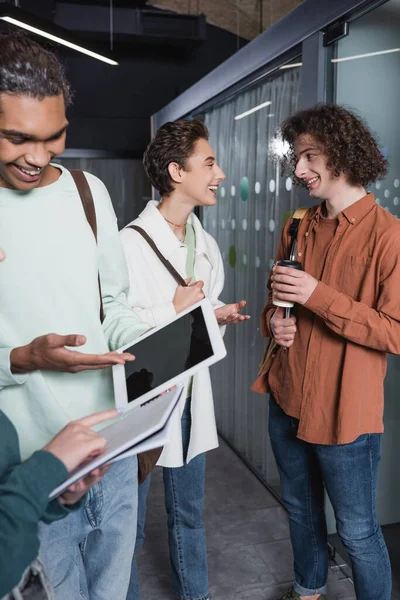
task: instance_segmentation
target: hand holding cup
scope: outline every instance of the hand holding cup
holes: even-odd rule
[[[296,261],[278,261],[274,267],[271,279],[272,281],[271,285],[273,296],[273,304],[282,307],[291,307],[296,303],[302,305],[306,303],[314,291],[318,284],[318,280],[313,277],[309,274],[302,270],[301,264]],[[293,267],[289,263],[297,263],[300,267]]]

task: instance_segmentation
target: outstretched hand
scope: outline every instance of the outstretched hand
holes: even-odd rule
[[[246,304],[247,301],[243,300],[237,303],[228,304],[215,309],[215,315],[217,319],[219,325],[225,325],[236,324],[243,321],[250,319],[250,315],[239,314]]]
[[[68,349],[66,346],[73,347],[78,347],[87,343],[84,335],[66,335],[48,334],[36,338],[28,345],[12,349],[10,356],[11,371],[18,374],[31,372],[37,370],[47,370],[74,373],[86,370],[94,370],[107,368],[119,364],[124,364],[128,361],[134,360],[134,356],[128,353],[109,352],[101,355],[84,353]]]

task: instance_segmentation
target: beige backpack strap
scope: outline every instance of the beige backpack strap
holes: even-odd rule
[[[300,207],[295,210],[292,216],[292,219],[298,219],[302,220],[305,216],[309,210],[309,208],[307,207]]]

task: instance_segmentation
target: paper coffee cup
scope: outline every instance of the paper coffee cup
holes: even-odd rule
[[[280,260],[275,263],[275,266],[279,266],[293,268],[299,270],[303,270],[302,264],[301,263],[297,261],[287,260]],[[294,303],[287,301],[277,300],[273,297],[272,301],[275,306],[286,308],[292,308],[294,305]]]

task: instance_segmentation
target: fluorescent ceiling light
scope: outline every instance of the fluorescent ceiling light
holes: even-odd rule
[[[364,58],[380,55],[388,54],[396,52],[400,52],[400,48],[396,48],[392,49],[374,52],[362,54],[346,57],[334,59],[331,59],[331,62],[336,63],[344,62],[346,61]]]
[[[298,67],[304,66],[303,65],[302,61],[297,63],[292,63],[281,66],[280,69],[288,69]]]
[[[0,19],[35,34],[92,57],[111,65],[118,65],[118,62],[103,55],[86,48],[77,43],[68,40],[69,32],[60,27],[47,22],[17,7],[8,4],[0,3]],[[51,29],[54,33],[50,33]]]
[[[272,102],[271,101],[267,101],[245,112],[235,116],[234,119],[237,120],[241,119],[263,108],[272,104]]]

